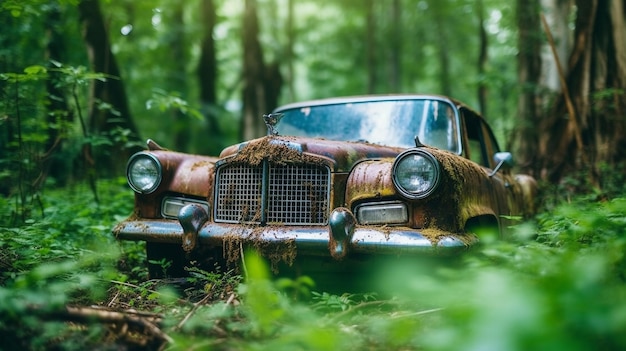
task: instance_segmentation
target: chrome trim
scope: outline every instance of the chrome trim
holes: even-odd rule
[[[434,244],[423,234],[418,230],[411,230],[407,228],[391,228],[381,229],[370,227],[356,226],[348,245],[350,254],[380,254],[391,255],[414,254],[447,255],[461,252],[478,243],[477,237],[470,234],[458,234],[451,233],[442,237]],[[275,226],[244,226],[233,224],[208,222],[198,230],[198,242],[204,245],[223,246],[225,241],[235,236],[251,243],[256,242],[262,242],[266,245],[286,243],[286,241],[295,242],[298,254],[314,256],[331,256],[328,249],[330,236],[328,227],[314,226],[301,227]],[[177,220],[129,220],[120,223],[114,230],[114,234],[118,239],[182,244],[183,229]],[[464,240],[460,239],[464,235],[468,235]]]
[[[209,211],[210,207],[208,202],[200,200],[181,197],[167,196],[163,198],[161,205],[161,214],[163,218],[176,219],[178,218],[178,214],[182,208],[186,205],[191,204],[197,204],[201,206],[207,213],[211,213]],[[180,205],[177,211],[172,215],[166,215],[165,207],[168,201],[177,201]],[[176,205],[178,204],[173,204]]]
[[[404,224],[408,223],[409,215],[408,211],[408,207],[406,203],[399,201],[387,201],[383,202],[368,202],[362,203],[356,206],[354,210],[355,216],[359,224],[366,225],[376,225],[391,224],[395,225]],[[365,223],[361,221],[361,217],[359,215],[359,210],[366,207],[379,207],[392,206],[395,205],[404,209],[405,219],[404,221],[400,222],[373,223],[369,222]]]

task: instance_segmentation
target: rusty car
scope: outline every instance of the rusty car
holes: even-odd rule
[[[135,195],[134,213],[114,228],[114,236],[121,240],[145,241],[150,277],[184,276],[188,265],[200,262],[238,262],[244,248],[253,248],[273,263],[289,268],[313,259],[323,263],[316,267],[329,267],[371,257],[394,256],[456,256],[481,242],[483,236],[506,237],[512,220],[533,215],[536,184],[531,175],[515,174],[512,154],[500,149],[492,131],[482,116],[461,102],[443,95],[401,94],[331,98],[287,104],[262,117],[267,125],[267,135],[227,147],[217,156],[196,155],[167,150],[149,139],[146,150],[134,154],[127,163],[127,180]]]

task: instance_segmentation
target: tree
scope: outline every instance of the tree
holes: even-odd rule
[[[367,0],[366,5],[366,33],[365,37],[366,49],[367,83],[367,93],[375,93],[378,86],[378,76],[377,71],[378,65],[378,61],[376,53],[378,52],[378,43],[376,39],[376,34],[377,30],[375,12],[376,14],[375,4],[376,4],[374,0]]]
[[[258,39],[259,29],[256,0],[246,0],[243,18],[243,78],[244,82],[243,91],[243,114],[241,131],[242,139],[247,140],[265,135],[267,130],[261,116],[268,113],[278,105],[278,99],[282,83],[282,78],[277,61],[267,66],[264,61],[262,48]]]
[[[451,70],[450,45],[447,28],[445,22],[446,18],[445,7],[446,4],[439,1],[435,3],[431,0],[431,4],[433,11],[433,18],[435,22],[436,33],[434,38],[437,45],[437,54],[440,67],[438,80],[440,85],[439,89],[442,94],[450,96],[453,96],[452,74]]]
[[[542,42],[539,14],[540,10],[539,0],[518,0],[516,6],[518,33],[518,78],[521,91],[518,96],[517,107],[518,122],[516,128],[515,139],[519,165],[522,171],[536,176],[538,172],[537,161],[538,156],[536,152],[538,141],[536,127],[542,118],[542,96],[540,87],[541,71],[541,58],[540,54]]]
[[[549,114],[541,121],[537,155],[540,166],[540,175],[554,183],[573,171],[588,170],[592,184],[601,185],[603,181],[600,169],[601,165],[616,166],[626,161],[626,156],[623,152],[626,148],[626,118],[624,114],[626,110],[626,35],[624,0],[576,0],[577,15],[575,22],[574,43],[562,81],[563,89]]]
[[[390,88],[390,92],[397,92],[401,91],[402,64],[402,46],[403,36],[402,8],[400,0],[393,0],[390,19],[391,23],[391,33],[390,62],[390,70],[389,74]]]
[[[48,94],[47,115],[47,129],[48,138],[44,145],[44,151],[41,156],[42,167],[42,171],[35,182],[37,188],[44,182],[50,172],[56,180],[62,180],[66,178],[68,170],[64,167],[59,167],[59,159],[57,156],[62,149],[64,138],[66,137],[68,128],[74,120],[73,112],[69,105],[66,93],[57,82],[62,79],[60,72],[55,72],[53,64],[49,64],[51,77],[46,80],[46,89]],[[60,29],[62,15],[60,7],[56,4],[52,4],[49,9],[45,17],[47,32],[46,55],[48,59],[54,62],[66,62],[64,54],[66,51],[66,42]],[[56,167],[52,167],[57,161]]]
[[[287,67],[287,76],[286,80],[288,85],[289,99],[292,101],[296,99],[296,94],[294,80],[295,73],[294,62],[296,58],[294,51],[294,46],[296,38],[294,23],[294,0],[287,0],[287,21],[286,25],[287,37],[287,43],[285,49],[285,59]]]
[[[487,115],[487,86],[485,83],[486,67],[488,59],[488,36],[485,28],[484,9],[483,2],[482,0],[478,0],[476,4],[476,10],[478,14],[478,22],[480,43],[480,47],[478,61],[478,74],[479,78],[478,87],[478,100],[479,110],[482,115]]]
[[[173,2],[170,10],[165,12],[170,22],[171,28],[167,35],[165,44],[169,49],[170,61],[173,69],[169,70],[170,89],[174,91],[174,94],[185,100],[187,99],[186,68],[186,64],[188,59],[186,41],[186,36],[184,16],[184,7],[182,2]],[[190,139],[189,117],[179,108],[171,109],[171,121],[172,131],[174,135],[174,148],[178,150],[188,150]]]
[[[116,133],[130,132],[130,139],[137,140],[139,135],[138,131],[132,119],[124,86],[116,60],[111,50],[107,29],[104,23],[99,0],[82,0],[78,6],[80,20],[84,29],[84,40],[87,47],[88,57],[94,71],[105,74],[111,78],[104,81],[95,79],[92,89],[89,106],[90,133],[107,135],[110,140],[114,140]],[[101,151],[105,152],[98,159],[99,169],[113,169],[122,167],[125,163],[126,155],[132,152],[125,147],[123,139],[119,142]],[[89,163],[93,163],[91,152],[86,147],[85,156]],[[111,157],[111,155],[122,155],[122,157]]]
[[[212,140],[221,140],[221,133],[219,124],[217,122],[217,114],[218,110],[217,101],[217,92],[218,68],[216,54],[215,41],[213,36],[215,27],[217,23],[216,7],[213,0],[202,0],[201,5],[200,16],[202,24],[202,36],[200,48],[201,52],[197,67],[197,76],[199,84],[199,96],[202,113],[205,119],[208,130],[204,131],[207,135],[211,136]],[[220,143],[211,143],[207,146],[209,154],[217,154],[224,145]]]

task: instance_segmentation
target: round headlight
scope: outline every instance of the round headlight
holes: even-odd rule
[[[439,182],[440,170],[439,164],[435,157],[429,153],[419,150],[408,150],[398,156],[393,166],[393,182],[399,192],[404,196],[411,199],[420,199],[429,196],[436,188]]]
[[[139,153],[132,156],[128,163],[127,170],[127,178],[130,186],[135,192],[147,194],[152,193],[160,184],[162,177],[162,168],[160,163],[155,156],[145,153]]]

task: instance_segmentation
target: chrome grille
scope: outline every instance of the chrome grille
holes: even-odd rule
[[[330,170],[324,166],[308,164],[291,164],[281,165],[267,163],[257,166],[253,166],[242,164],[228,164],[218,168],[217,177],[214,210],[216,222],[277,224],[294,225],[326,224],[328,207],[330,185]]]

